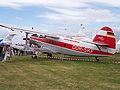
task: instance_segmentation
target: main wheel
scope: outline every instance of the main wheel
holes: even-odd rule
[[[32,57],[33,59],[37,59],[37,55],[35,54],[33,54]]]

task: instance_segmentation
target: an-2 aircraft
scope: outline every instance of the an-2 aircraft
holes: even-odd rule
[[[51,54],[56,53],[58,53],[68,55],[85,56],[91,56],[95,57],[97,61],[99,61],[98,57],[108,56],[112,56],[116,51],[116,39],[113,31],[110,27],[106,27],[106,26],[101,28],[99,32],[97,33],[92,42],[88,41],[81,40],[77,40],[61,36],[58,35],[54,36],[56,35],[44,34],[39,32],[33,31],[22,29],[10,27],[4,25],[0,25],[2,27],[7,28],[13,30],[15,30],[24,31],[24,32],[32,34],[30,37],[30,41],[37,45],[42,52],[45,52],[51,55]]]

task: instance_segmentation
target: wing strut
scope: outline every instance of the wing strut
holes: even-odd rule
[[[96,44],[97,48],[101,51],[102,51],[100,47],[98,47],[100,46]]]

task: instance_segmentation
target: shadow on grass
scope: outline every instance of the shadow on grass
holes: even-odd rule
[[[90,63],[103,64],[120,64],[120,54],[115,54],[114,56],[110,57],[100,57],[100,61],[95,61],[97,60],[93,57],[77,57],[78,58],[80,59],[78,60],[74,60],[70,59],[71,58],[74,58],[74,59],[77,58],[72,56],[73,57],[68,57],[70,58],[69,59],[66,59],[63,60],[59,58],[60,59],[53,58],[39,57],[36,59],[32,59],[31,56],[14,56],[9,62],[9,60],[5,62],[10,63],[16,63],[20,62],[18,63],[22,62],[27,63],[27,62],[32,63],[42,62],[40,63],[48,62],[52,62],[50,61],[54,62],[52,61],[57,62],[79,62],[77,63],[84,62]]]

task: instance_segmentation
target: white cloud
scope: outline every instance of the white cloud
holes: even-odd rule
[[[93,2],[103,3],[107,5],[110,5],[114,7],[120,7],[120,0],[115,0],[117,1],[111,0],[89,0],[89,1],[87,0],[0,0],[0,7],[9,7],[17,9],[19,9],[23,7],[30,6],[44,6],[51,10],[56,11],[54,12],[59,12],[57,13],[50,12],[46,12],[46,14],[42,15],[38,15],[38,17],[44,18],[56,21],[62,21],[68,23],[68,22],[73,23],[83,23],[100,22],[114,22],[118,21],[119,15],[115,15],[114,13],[109,10],[103,10],[105,9],[101,10],[91,9],[89,5],[87,4],[90,2],[92,3]],[[21,18],[16,18],[19,19]],[[86,3],[87,1],[88,3]],[[84,10],[83,8],[84,6]]]
[[[11,8],[16,7],[14,8],[18,7],[16,8],[20,7],[29,6],[34,6],[38,5],[39,6],[43,5],[47,6],[62,7],[83,7],[87,5],[84,3],[83,4],[84,0],[0,0],[1,4],[0,2],[0,6],[5,7],[13,7]]]
[[[114,7],[120,7],[120,0],[90,0],[93,2],[103,3]]]
[[[99,9],[98,10],[94,9],[87,8],[85,9],[74,9],[76,8],[72,9],[70,9],[66,8],[68,9],[54,8],[48,8],[51,10],[57,13],[49,12],[48,12],[43,15],[38,15],[37,17],[45,18],[48,19],[57,21],[61,21],[67,23],[87,23],[102,22],[113,22],[117,21],[118,23],[118,17],[120,17],[120,15],[117,15],[111,12],[110,10],[104,9],[103,10]]]
[[[85,3],[88,2],[95,2],[102,3],[116,7],[120,7],[120,2],[119,4],[120,0],[114,0],[116,1],[112,0],[0,0],[0,5],[1,7],[5,7],[18,8],[26,6],[39,6],[43,5],[47,6],[56,7],[66,8],[66,7],[70,8],[71,6],[72,8],[79,7],[87,7],[89,6]]]
[[[116,7],[120,7],[120,2],[119,4],[120,0],[0,0],[0,6],[5,7],[12,7],[13,8],[14,7],[15,8],[27,6],[34,6],[38,5],[39,6],[43,5],[47,6],[60,7],[64,8],[65,7],[75,7],[73,8],[78,7],[85,7],[89,6],[85,3],[88,2],[95,2],[102,3]]]

